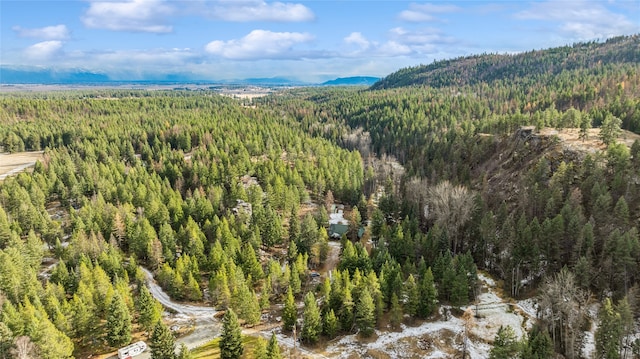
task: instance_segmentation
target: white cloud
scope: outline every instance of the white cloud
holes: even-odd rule
[[[84,25],[90,28],[105,29],[116,31],[149,32],[154,33],[167,33],[173,31],[172,26],[168,25],[167,17],[174,13],[175,9],[160,0],[129,0],[125,1],[105,2],[101,1],[91,2],[89,7],[82,18]]]
[[[179,68],[183,65],[196,61],[200,56],[189,48],[159,49],[133,50],[110,51],[90,53],[78,54],[80,56],[84,56],[92,59],[107,66],[119,66],[124,65],[136,67],[154,67],[163,68],[168,67]]]
[[[40,28],[23,28],[19,26],[15,26],[11,29],[20,37],[27,38],[35,38],[45,40],[65,40],[70,37],[70,33],[66,25],[60,24],[62,25],[48,26]]]
[[[348,44],[353,44],[357,45],[360,49],[361,50],[365,50],[369,48],[370,44],[370,42],[359,32],[352,32],[350,35],[344,38],[344,42]]]
[[[408,10],[403,11],[397,16],[401,20],[411,22],[422,22],[439,21],[439,19],[432,14],[437,14],[455,12],[460,10],[459,6],[451,5],[439,5],[428,3],[423,4],[411,3]]]
[[[388,35],[388,40],[384,42],[369,41],[364,35],[359,32],[352,33],[343,39],[345,45],[354,45],[358,48],[348,47],[341,54],[342,57],[356,58],[377,57],[396,57],[416,55],[431,55],[436,53],[449,45],[456,43],[455,39],[451,37],[443,35],[440,30],[433,28],[429,28],[421,30],[408,30],[401,27],[397,27],[389,30]]]
[[[292,59],[303,57],[298,53],[293,50],[293,46],[297,44],[305,43],[313,40],[313,36],[307,33],[289,32],[273,32],[266,30],[254,30],[242,38],[225,41],[216,40],[207,44],[205,48],[208,53],[228,59],[244,60],[257,59],[264,59],[287,58]]]
[[[62,51],[63,42],[56,40],[46,41],[37,43],[25,49],[25,53],[28,58],[35,60],[45,60],[49,59],[55,55],[59,55]]]
[[[629,20],[626,16],[613,12],[599,2],[578,0],[576,1],[550,1],[534,3],[528,9],[515,14],[516,19],[527,20],[539,20],[557,23],[557,28],[563,34],[574,40],[584,40],[603,39],[624,34],[628,34],[640,31],[640,24]]]
[[[399,43],[395,41],[387,41],[378,47],[376,51],[376,55],[378,56],[391,57],[408,55],[414,52],[412,48],[404,44]]]
[[[414,31],[410,31],[400,27],[390,29],[390,36],[396,41],[408,45],[416,46],[451,44],[455,42],[455,39],[451,37],[443,35],[441,31],[435,28],[430,28]]]
[[[290,22],[301,22],[314,20],[315,16],[311,10],[302,4],[275,2],[269,3],[262,0],[216,0],[218,1],[205,2],[204,11],[209,17],[226,21],[240,22],[261,21]]]

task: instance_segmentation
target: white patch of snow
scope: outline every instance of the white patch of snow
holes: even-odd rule
[[[494,279],[493,279],[481,272],[480,273],[479,271],[477,275],[479,280],[485,283],[490,287],[495,287],[496,285],[496,283]]]
[[[582,357],[587,358],[591,358],[595,357],[596,348],[595,347],[595,334],[597,330],[598,326],[598,322],[597,318],[600,306],[600,303],[592,303],[588,308],[588,316],[591,321],[591,326],[589,331],[585,331],[584,334],[582,350]]]
[[[538,304],[537,304],[533,298],[529,298],[529,299],[522,300],[517,302],[517,306],[524,312],[532,318],[532,319],[537,317]]]
[[[348,221],[344,218],[344,214],[342,210],[338,210],[338,212],[329,214],[330,219],[329,220],[329,224],[340,224],[349,225]]]

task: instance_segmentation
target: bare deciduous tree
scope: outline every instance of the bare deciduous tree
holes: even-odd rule
[[[409,201],[419,209],[424,207],[426,204],[426,200],[428,196],[429,184],[428,179],[424,178],[417,177],[413,177],[405,183],[404,195],[405,200]]]
[[[471,218],[474,208],[474,197],[473,193],[463,186],[459,185],[455,186],[446,180],[437,185],[429,188],[427,198],[427,203],[424,207],[424,216],[428,219],[433,219],[437,225],[446,230],[453,243],[453,251],[456,252],[460,243],[459,232],[460,228]]]
[[[14,346],[10,351],[14,358],[19,359],[36,359],[40,357],[37,354],[35,345],[28,336],[21,336],[15,339]]]
[[[580,349],[582,346],[582,332],[581,328],[584,320],[585,309],[585,305],[588,295],[577,286],[574,275],[570,270],[564,267],[560,272],[553,276],[546,279],[541,289],[538,300],[539,308],[539,317],[547,326],[556,347],[569,359],[580,357]]]

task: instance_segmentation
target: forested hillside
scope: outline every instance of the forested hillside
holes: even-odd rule
[[[537,304],[537,321],[526,338],[516,338],[508,328],[499,330],[490,353],[493,358],[551,358],[555,352],[566,357],[628,358],[640,355],[639,321],[640,309],[640,142],[632,137],[640,131],[640,67],[637,36],[510,56],[484,55],[400,71],[371,88],[302,88],[280,92],[253,102],[251,107],[209,91],[110,91],[0,95],[0,146],[7,152],[43,150],[43,160],[30,172],[7,178],[0,185],[0,358],[11,358],[19,349],[41,358],[67,358],[109,353],[141,336],[157,349],[168,336],[159,305],[145,286],[145,266],[173,299],[226,310],[225,327],[235,328],[235,316],[246,326],[272,320],[290,337],[294,328],[308,349],[336,337],[355,333],[365,338],[419,323],[463,316],[464,307],[477,299],[480,288],[478,269],[497,278],[505,294],[515,299],[532,298]],[[329,214],[341,203],[350,222],[330,267]],[[453,345],[451,355],[464,356],[473,340],[465,329],[461,347]],[[563,135],[570,131],[578,134],[573,144]],[[315,279],[321,269],[329,272]]]
[[[404,268],[435,253],[471,253],[477,266],[504,278],[504,289],[514,297],[538,295],[540,326],[551,335],[556,352],[570,358],[580,357],[584,337],[581,329],[589,326],[587,304],[611,298],[609,310],[624,319],[618,332],[619,344],[604,349],[601,337],[596,357],[631,355],[630,334],[639,332],[631,319],[640,317],[640,245],[638,231],[640,220],[640,144],[620,129],[640,133],[640,59],[637,36],[610,40],[606,44],[591,43],[512,56],[479,56],[472,59],[506,64],[503,72],[477,68],[470,59],[436,63],[432,66],[399,70],[368,90],[319,91],[307,90],[296,92],[288,102],[276,97],[268,101],[293,113],[308,130],[349,148],[372,149],[374,154],[394,156],[407,167],[407,173],[383,199],[379,207],[389,226],[381,231],[372,225],[372,236],[386,242],[373,253],[388,251]],[[545,129],[575,129],[578,144],[596,139],[597,145],[578,150],[555,135],[538,135],[535,131]],[[435,82],[423,87],[419,78],[432,75],[441,66],[443,74],[469,74],[459,83]],[[393,228],[410,226],[421,231],[404,233],[399,242]],[[438,239],[436,248],[424,244],[421,235]],[[546,69],[536,71],[535,63],[546,64]],[[364,173],[374,173],[374,161]],[[561,306],[557,295],[569,301]],[[519,130],[524,125],[533,129]]]
[[[547,85],[553,83],[555,77],[565,72],[578,70],[585,71],[579,74],[586,74],[604,65],[616,67],[625,64],[636,65],[640,56],[640,35],[613,38],[602,43],[594,41],[587,43],[577,43],[572,46],[567,46],[550,49],[540,50],[514,54],[484,54],[437,61],[429,65],[423,65],[402,69],[389,75],[372,86],[373,89],[394,88],[408,86],[426,86],[439,88],[443,87],[471,85],[482,83],[505,82],[527,85],[540,84]]]

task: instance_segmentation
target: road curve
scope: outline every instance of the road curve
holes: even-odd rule
[[[150,292],[156,300],[158,300],[162,305],[178,314],[193,320],[194,330],[189,334],[176,340],[177,348],[184,343],[189,350],[203,345],[212,340],[220,335],[221,324],[214,316],[217,311],[211,307],[199,306],[183,304],[172,301],[166,292],[154,281],[152,272],[145,268],[140,267],[145,274],[146,278],[146,283]],[[150,358],[150,352],[148,351],[135,358],[138,359],[146,359]]]
[[[178,347],[182,342],[190,349],[201,346],[212,340],[220,335],[221,325],[219,321],[214,316],[217,312],[214,308],[210,307],[190,305],[174,302],[162,288],[157,283],[153,277],[153,273],[146,268],[140,267],[146,275],[146,283],[151,294],[166,308],[170,309],[180,315],[186,316],[194,320],[194,331],[188,335],[181,338],[176,341]],[[269,340],[272,333],[272,329],[267,329],[260,331],[253,329],[243,329],[243,335],[261,336]],[[308,358],[328,358],[298,345],[296,347],[297,352]],[[290,348],[294,348],[294,342],[292,338],[281,335],[278,335],[278,342],[283,346]],[[135,358],[138,359],[147,359],[151,357],[148,351]]]
[[[154,297],[156,299],[165,307],[172,310],[178,314],[194,317],[213,317],[217,312],[214,308],[210,307],[183,304],[172,301],[169,296],[155,281],[152,274],[148,269],[141,267],[147,278],[147,283],[149,290]]]

